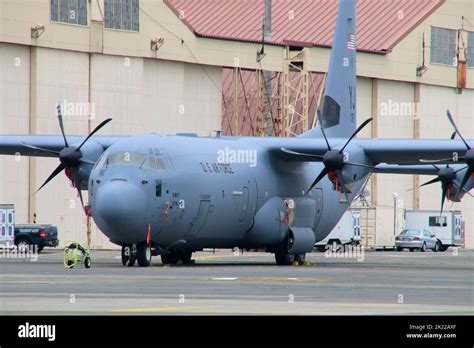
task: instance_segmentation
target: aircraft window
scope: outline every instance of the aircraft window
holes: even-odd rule
[[[170,159],[165,157],[155,157],[158,170],[174,170],[174,168],[172,164]]]
[[[161,197],[162,191],[162,184],[161,180],[156,180],[156,193],[155,191],[156,197]]]
[[[153,169],[158,169],[157,166],[156,162],[155,157],[151,156],[147,156],[148,160],[148,166]]]
[[[101,170],[104,166],[107,160],[108,155],[106,154],[102,154],[98,161],[96,163],[95,167],[99,170]]]
[[[147,155],[142,153],[126,152],[118,152],[111,154],[109,154],[106,160],[104,159],[99,160],[98,167],[102,165],[102,161],[106,162],[106,165],[130,165],[137,166],[141,168],[148,168],[165,171],[170,170],[174,170],[174,167],[172,163],[170,158],[163,151],[158,152],[163,155],[159,157],[152,155]],[[153,149],[149,149],[149,152],[154,153]]]
[[[128,152],[118,152],[116,153],[110,154],[108,158],[108,165],[134,165],[138,166],[142,165],[145,159],[145,154],[140,153]]]

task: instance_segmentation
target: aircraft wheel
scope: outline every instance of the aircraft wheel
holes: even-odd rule
[[[403,251],[403,248],[401,247],[397,247],[396,249],[398,252]]]
[[[123,266],[126,266],[131,267],[135,265],[136,259],[137,258],[136,255],[134,255],[132,246],[130,245],[124,245],[126,246],[122,246],[121,257],[122,262]]]
[[[185,251],[181,253],[180,258],[184,264],[189,264],[191,260],[192,255],[192,251],[190,250],[185,250]]]
[[[121,258],[123,266],[127,266],[130,260],[131,256],[131,247],[127,245],[126,246],[122,246],[121,254]]]
[[[292,265],[295,260],[295,254],[291,254],[287,251],[283,249],[279,249],[275,251],[275,258],[277,265]]]
[[[306,254],[304,253],[298,253],[300,254],[295,254],[295,260],[298,261],[299,264],[304,264],[305,260],[305,258]]]
[[[177,264],[181,261],[184,265],[190,263],[192,255],[192,251],[190,250],[180,251],[176,250],[176,251],[166,254],[161,254],[161,259],[163,264]]]
[[[147,267],[150,265],[152,256],[151,253],[151,247],[145,243],[144,242],[137,245],[137,257],[138,263],[140,267]]]
[[[129,267],[133,267],[135,265],[137,258],[135,255],[131,255],[127,265]]]
[[[433,250],[434,252],[438,252],[440,249],[440,247],[439,242],[436,242]]]

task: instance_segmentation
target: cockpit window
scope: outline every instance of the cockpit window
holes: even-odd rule
[[[146,155],[141,153],[127,152],[115,152],[117,153],[113,153],[108,156],[108,165],[128,165],[141,166],[146,159]]]
[[[109,166],[110,165],[128,165],[143,168],[148,168],[165,171],[174,170],[173,164],[169,156],[164,151],[156,149],[149,149],[149,154],[133,152],[120,152],[110,153],[102,157],[97,164],[97,168],[101,169]]]

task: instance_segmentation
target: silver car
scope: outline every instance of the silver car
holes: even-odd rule
[[[401,251],[405,248],[407,248],[411,251],[414,251],[414,249],[420,249],[423,253],[427,249],[432,249],[435,253],[441,249],[441,244],[435,235],[426,230],[412,229],[404,229],[395,239],[395,244],[397,251]]]

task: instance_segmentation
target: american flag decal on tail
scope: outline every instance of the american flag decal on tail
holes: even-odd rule
[[[347,47],[348,50],[355,50],[356,47],[355,42],[355,35],[353,34],[348,34]]]

